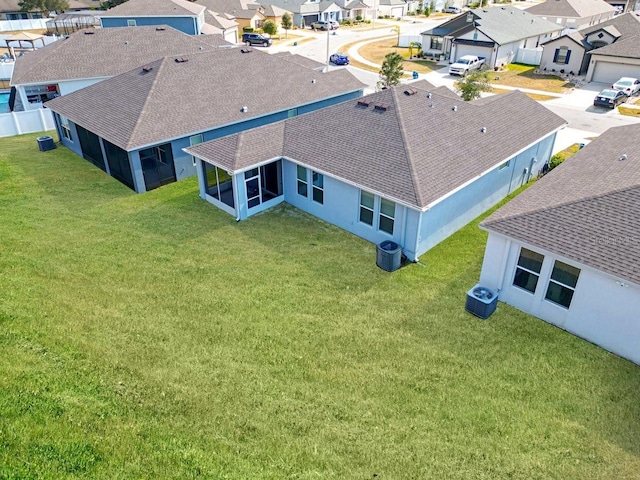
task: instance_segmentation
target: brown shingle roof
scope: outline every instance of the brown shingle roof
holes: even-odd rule
[[[611,128],[538,182],[486,219],[481,225],[485,228],[547,250],[624,279],[640,284],[640,183],[640,124]],[[619,160],[625,154],[627,159]]]
[[[106,11],[97,13],[99,17],[150,16],[196,16],[204,11],[205,7],[185,0],[127,0],[127,1]]]
[[[565,124],[564,120],[518,91],[498,96],[489,104],[477,105],[438,93],[439,89],[429,88],[426,81],[393,88],[367,96],[359,101],[350,101],[286,120],[282,129],[262,127],[237,134],[237,143],[244,147],[230,150],[229,137],[191,147],[189,151],[195,155],[231,171],[237,171],[277,156],[284,156],[315,169],[416,208],[424,209],[463,184],[484,173]],[[268,139],[272,142],[277,134],[279,140],[265,152],[247,146],[253,142],[257,146]],[[527,111],[527,122],[522,122],[522,111]],[[375,108],[375,104],[386,106],[385,110]],[[363,100],[370,102],[368,106],[361,105]]]
[[[110,77],[165,56],[192,53],[205,49],[212,49],[219,45],[230,45],[219,36],[200,37],[187,35],[168,26],[149,26],[145,27],[112,28],[84,30],[73,33],[66,39],[57,41],[17,59],[15,65],[12,80],[13,85],[41,83],[52,83],[65,80]]]
[[[356,92],[365,86],[344,69],[321,73],[257,50],[241,53],[244,48],[219,49],[181,56],[188,61],[179,63],[173,55],[148,64],[151,70],[144,73],[141,67],[48,102],[48,107],[120,147],[129,150],[239,122],[351,92]],[[248,108],[247,112],[240,111],[243,106]]]

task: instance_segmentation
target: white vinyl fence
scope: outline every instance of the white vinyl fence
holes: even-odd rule
[[[422,44],[422,36],[420,35],[400,35],[398,40],[398,46],[401,47],[409,47],[410,43],[416,42],[420,44]]]
[[[519,63],[530,65],[540,65],[542,55],[543,51],[542,47],[531,49],[524,49],[522,48],[518,49],[514,62]]]
[[[10,80],[12,77],[12,75],[14,67],[14,62],[0,62],[0,80]]]
[[[48,19],[27,19],[25,20],[4,20],[0,21],[0,32],[7,32],[29,30],[46,30],[46,23]]]
[[[0,137],[6,137],[29,133],[41,132],[55,129],[55,123],[53,117],[52,111],[44,108],[36,110],[0,114]]]

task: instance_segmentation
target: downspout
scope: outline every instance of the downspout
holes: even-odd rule
[[[236,188],[236,185],[237,175],[233,174],[233,184],[234,204],[236,205],[235,210],[236,208],[236,222],[240,222],[240,215],[241,207],[239,203],[239,199],[238,188]]]
[[[506,265],[512,241],[508,238],[507,240],[502,257],[501,265],[500,274],[498,285],[498,294],[503,288],[503,281],[504,283]]]

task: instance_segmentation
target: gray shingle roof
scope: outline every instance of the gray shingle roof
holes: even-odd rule
[[[326,64],[317,61],[301,55],[293,54],[289,51],[284,51],[273,54],[283,59],[301,66],[312,69],[317,69],[324,68]]]
[[[125,150],[130,150],[265,115],[362,89],[363,85],[345,69],[321,73],[258,50],[243,53],[239,48],[213,50],[189,55],[180,55],[187,61],[178,63],[175,56],[167,57],[148,64],[152,69],[144,73],[141,67],[50,101],[46,106]],[[243,106],[248,106],[248,113],[240,112]]]
[[[609,45],[604,46],[591,51],[592,54],[605,55],[617,57],[636,58],[640,58],[640,35],[636,35],[634,36],[626,36]]]
[[[57,41],[17,59],[12,79],[12,85],[40,83],[52,83],[63,80],[108,77],[125,72],[131,69],[165,56],[198,52],[201,48],[209,50],[219,45],[229,45],[222,37],[214,36],[200,37],[187,35],[170,27],[143,27],[111,28],[78,31],[70,35],[67,39]]]
[[[482,222],[484,228],[545,249],[615,276],[640,284],[640,190],[640,124],[611,128],[539,181]],[[626,160],[619,160],[623,154],[627,156]]]
[[[509,6],[498,6],[500,7],[487,8],[483,9],[479,8],[471,11],[480,18],[476,21],[477,29],[486,35],[500,45],[502,45],[520,40],[561,30],[561,26],[542,19],[525,11]]]
[[[424,209],[450,192],[510,158],[522,149],[564,125],[565,121],[519,91],[496,96],[491,102],[481,105],[466,102],[441,93],[426,82],[417,82],[407,86],[399,86],[363,97],[372,103],[364,107],[354,100],[286,120],[279,126],[262,127],[192,147],[188,150],[195,155],[230,171],[237,171],[278,156],[284,156],[317,170],[415,208]],[[374,109],[374,103],[387,105],[386,111]],[[527,122],[522,122],[522,111],[527,111]],[[411,96],[404,92],[411,88],[417,92]],[[265,152],[258,148],[266,142]],[[486,134],[480,131],[486,126]]]
[[[103,12],[97,12],[97,16],[104,17],[159,16],[196,16],[204,11],[205,7],[185,0],[127,0],[127,1],[108,10]]]
[[[583,18],[603,14],[612,14],[616,9],[603,0],[547,0],[543,2],[526,9],[529,13],[540,16],[566,17],[569,18]]]
[[[630,35],[635,35],[640,33],[640,18],[633,13],[629,12],[624,14],[618,15],[613,18],[589,27],[580,30],[581,33],[586,36],[590,33],[604,28],[608,26],[614,26],[619,33],[623,36]]]

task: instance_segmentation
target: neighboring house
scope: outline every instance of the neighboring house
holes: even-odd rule
[[[144,192],[196,174],[195,160],[181,151],[184,147],[293,116],[361,96],[364,86],[350,73],[344,69],[323,73],[301,66],[285,57],[271,55],[262,51],[246,48],[228,48],[176,56],[170,56],[143,64],[133,70],[47,102],[47,107],[54,112],[59,138],[63,144],[137,192]]]
[[[18,4],[22,0],[0,0],[0,21],[5,20],[15,20],[38,19],[44,18],[43,12],[39,11],[24,12]]]
[[[435,88],[425,81],[395,87],[310,113],[187,148],[186,152],[198,159],[197,165],[201,197],[240,221],[284,201],[325,221],[375,243],[390,240],[397,242],[410,260],[414,260],[529,180],[550,157],[556,133],[566,122],[519,91],[494,96],[474,102],[465,102],[445,87]],[[524,110],[528,121],[521,121]]]
[[[106,11],[98,13],[103,28],[118,27],[168,25],[189,35],[198,35],[202,33],[202,28],[205,22],[205,7],[201,5],[184,0],[129,0]]]
[[[147,26],[149,27],[93,29],[81,30],[70,35],[64,40],[57,41],[24,55],[16,60],[11,83],[17,90],[16,110],[31,110],[41,108],[44,102],[122,73],[165,56],[192,53],[230,45],[219,36],[189,36],[168,26]]]
[[[239,35],[238,30],[239,24],[234,18],[209,10],[205,10],[205,23],[202,28],[202,34],[211,35],[219,35],[226,41],[232,43],[237,43],[239,39]]]
[[[511,6],[501,6],[490,8],[479,8],[463,13],[432,29],[422,33],[423,52],[434,56],[443,55],[452,63],[457,59],[465,55],[475,55],[486,58],[486,64],[492,68],[499,67],[517,61],[529,51],[537,50],[541,42],[560,34],[562,27]]]
[[[345,19],[348,18],[354,21],[358,16],[362,19],[373,19],[376,14],[373,5],[373,0],[336,0],[335,3],[342,8],[341,18]]]
[[[479,225],[489,233],[480,280],[482,285],[499,291],[500,300],[600,346],[618,355],[640,364],[640,233],[640,125],[628,125],[609,129],[576,154],[490,216]]]
[[[577,30],[591,26],[612,18],[616,12],[616,9],[603,0],[548,0],[526,9],[527,12],[559,25],[565,28]]]
[[[377,7],[377,12],[378,16],[390,16],[396,18],[398,18],[406,15],[409,10],[408,4],[403,0],[377,0],[375,3]]]
[[[319,20],[327,21],[330,20],[340,21],[342,18],[342,8],[332,0],[261,0],[257,2],[263,5],[269,4],[288,11],[292,13],[293,24],[299,27],[309,26],[313,22]]]
[[[586,74],[586,80],[607,83],[615,82],[619,78],[625,76],[640,78],[640,18],[633,13],[626,13],[612,18],[599,24],[549,40],[543,44],[543,52],[540,66],[550,71],[559,71],[572,72],[576,74]]]
[[[233,18],[237,21],[240,34],[244,28],[260,29],[265,21],[270,20],[280,27],[282,22],[282,16],[287,10],[268,4],[261,4],[246,0],[197,0],[197,3],[206,6],[208,9]]]

